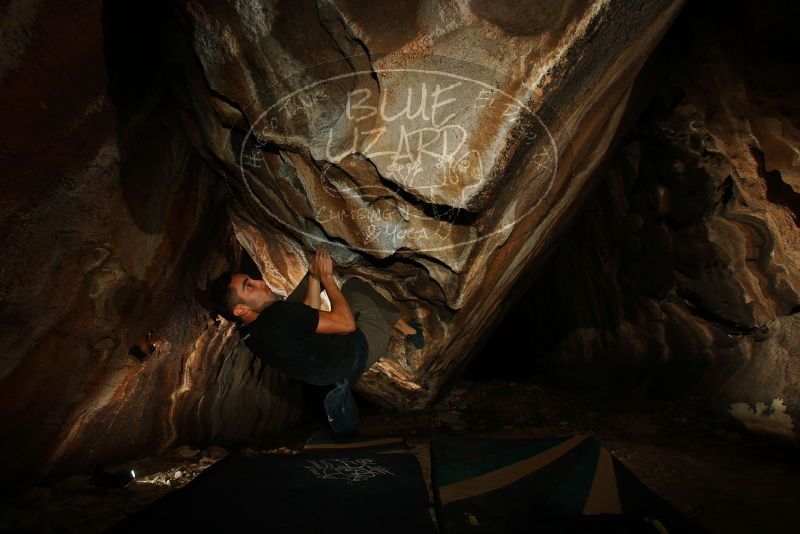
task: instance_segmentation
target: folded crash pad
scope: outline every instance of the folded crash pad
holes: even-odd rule
[[[589,436],[569,436],[534,440],[459,436],[436,432],[431,440],[432,475],[439,528],[442,533],[539,532],[703,532],[640,481],[596,440]]]

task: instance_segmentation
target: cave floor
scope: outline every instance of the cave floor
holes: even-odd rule
[[[361,415],[360,432],[365,435],[398,434],[405,436],[418,458],[430,488],[429,440],[431,431],[439,429],[511,437],[544,437],[572,434],[592,434],[646,484],[691,519],[713,532],[784,532],[796,523],[797,497],[800,493],[800,467],[795,449],[750,436],[700,416],[690,400],[679,403],[658,403],[634,402],[605,395],[590,396],[576,388],[499,380],[475,382],[465,379],[455,384],[429,411],[401,414],[383,410],[360,399]],[[137,471],[137,480],[121,488],[101,488],[90,485],[86,474],[45,481],[0,506],[0,531],[22,531],[98,532],[188,482],[227,453],[229,449],[213,446],[198,450],[184,446],[163,453],[112,466],[107,470],[117,472]],[[301,448],[305,440],[325,422],[322,413],[312,413],[293,431],[273,440],[249,444],[245,450],[291,453]]]

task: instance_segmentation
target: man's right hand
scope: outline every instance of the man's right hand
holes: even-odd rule
[[[317,250],[315,260],[315,270],[320,277],[332,276],[333,272],[333,261],[327,248],[322,248]]]

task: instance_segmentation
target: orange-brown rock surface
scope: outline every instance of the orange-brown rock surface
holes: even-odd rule
[[[16,484],[54,472],[79,470],[184,443],[235,443],[272,434],[296,422],[301,407],[299,386],[261,365],[243,346],[231,324],[211,315],[204,292],[209,280],[226,268],[254,266],[278,292],[289,292],[305,273],[309,254],[321,242],[332,243],[339,274],[363,276],[425,327],[428,345],[419,351],[395,339],[388,354],[357,384],[360,392],[382,404],[404,409],[427,406],[480,350],[498,321],[531,285],[527,348],[516,348],[518,359],[540,358],[571,373],[574,363],[633,387],[701,391],[722,412],[755,429],[793,439],[800,395],[797,385],[799,205],[797,79],[781,22],[759,10],[708,23],[716,13],[695,8],[684,26],[685,44],[647,60],[683,7],[681,0],[527,2],[466,1],[186,1],[137,4],[91,2],[70,9],[57,2],[12,1],[3,8],[0,90],[5,106],[0,145],[4,184],[0,270],[0,434],[4,461],[0,477]],[[758,47],[735,41],[742,29]],[[654,93],[658,102],[634,123]]]
[[[191,94],[196,130],[192,140],[226,179],[231,189],[238,236],[272,286],[284,292],[299,281],[306,256],[319,242],[332,242],[341,274],[360,274],[401,305],[408,317],[422,321],[429,338],[424,350],[411,350],[399,343],[359,383],[359,389],[373,399],[397,407],[421,407],[430,402],[444,384],[472,354],[514,298],[520,275],[533,265],[572,217],[624,114],[636,74],[681,7],[681,1],[524,3],[498,2],[373,2],[368,5],[334,1],[223,4],[192,0],[181,12],[208,88]]]

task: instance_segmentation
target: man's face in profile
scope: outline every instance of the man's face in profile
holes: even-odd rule
[[[234,288],[239,298],[245,304],[238,304],[233,307],[234,313],[245,310],[238,310],[236,309],[245,306],[251,310],[259,313],[272,302],[278,299],[278,295],[274,294],[263,280],[256,280],[242,273],[232,274],[230,287]]]

